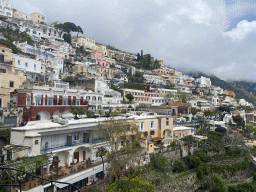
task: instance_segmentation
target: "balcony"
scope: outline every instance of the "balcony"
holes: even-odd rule
[[[150,127],[151,132],[152,131],[156,130],[156,127],[154,126],[152,127]]]
[[[96,139],[92,140],[91,142],[87,141],[79,142],[72,142],[71,146],[70,144],[69,146],[68,143],[64,143],[66,144],[60,146],[56,146],[52,145],[47,147],[47,148],[44,147],[40,149],[40,152],[43,153],[52,151],[56,150],[63,149],[76,146],[87,144],[96,144],[105,142],[104,140]]]
[[[13,61],[0,61],[0,64],[11,65],[13,65]]]

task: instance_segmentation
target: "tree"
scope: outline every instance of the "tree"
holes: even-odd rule
[[[141,60],[141,58],[140,53],[137,53],[137,62],[140,62]]]
[[[201,165],[202,162],[201,161],[198,157],[194,156],[186,156],[184,161],[189,168],[192,169],[196,168]]]
[[[204,116],[209,116],[210,117],[214,115],[213,113],[214,112],[210,110],[206,110],[205,112],[204,110]]]
[[[54,27],[58,29],[60,29],[69,34],[70,32],[70,30],[66,25],[62,24],[56,24]]]
[[[103,157],[107,154],[107,150],[103,147],[102,147],[98,148],[98,150],[96,151],[96,155],[100,157],[101,157],[103,166],[103,179],[104,177],[104,163],[103,159],[104,161]]]
[[[175,84],[171,83],[169,85],[165,85],[164,88],[167,89],[173,89],[175,86]]]
[[[70,45],[71,43],[71,35],[70,34],[66,34],[66,32],[63,36],[65,42],[69,43]]]
[[[191,112],[194,118],[195,114],[196,115],[199,110],[193,107],[191,108]]]
[[[172,93],[167,93],[167,95],[166,93],[164,97],[168,100],[168,101],[173,102],[175,97]]]
[[[87,110],[86,113],[87,118],[90,118],[94,116],[94,112],[89,110]]]
[[[78,115],[82,115],[86,114],[86,110],[82,107],[80,106],[71,106],[70,112],[74,115],[75,115],[75,119],[78,119]]]
[[[122,191],[131,192],[157,192],[157,191],[154,185],[150,182],[148,182],[137,176],[134,178],[130,179],[126,177],[124,178],[118,179],[120,180],[115,180],[115,182],[107,186],[105,190],[107,192],[118,192]]]
[[[164,156],[157,154],[158,155],[153,155],[151,158],[150,162],[153,167],[157,170],[159,170],[164,173],[168,172],[170,168],[170,164],[169,162]]]
[[[77,38],[79,33],[83,34],[84,33],[81,27],[79,26],[77,26]]]
[[[74,23],[70,22],[65,22],[64,24],[70,31],[71,32],[78,32],[78,28]]]
[[[126,95],[126,98],[131,102],[134,98],[134,96],[133,95],[129,93],[129,94]]]
[[[178,172],[179,173],[187,170],[188,168],[188,167],[183,161],[175,160],[173,164],[172,170],[174,171],[172,172]]]
[[[141,148],[141,135],[136,124],[133,122],[128,122],[124,120],[119,120],[111,119],[99,124],[98,129],[95,133],[99,137],[103,139],[109,146],[110,150],[108,153],[108,158],[109,162],[108,173],[110,180],[120,178],[125,172],[127,167],[132,167],[136,164],[140,164],[141,156],[137,156],[136,154]]]
[[[176,95],[176,99],[177,98],[179,102],[186,103],[188,99],[189,98],[187,93],[182,92],[178,91]]]
[[[225,185],[225,181],[220,175],[214,174],[211,177],[210,184],[211,192],[227,192],[227,187]]]

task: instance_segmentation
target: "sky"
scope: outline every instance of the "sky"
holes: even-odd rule
[[[65,22],[72,22],[80,26],[84,32],[84,36],[88,36],[100,43],[112,45],[121,50],[136,53],[143,49],[144,54],[149,53],[156,59],[160,60],[164,60],[165,65],[179,70],[188,71],[200,71],[213,74],[224,80],[246,80],[256,82],[256,77],[254,76],[256,68],[256,0],[144,0],[55,0],[9,0],[14,9],[27,13],[37,12],[45,15],[48,23],[56,21]]]

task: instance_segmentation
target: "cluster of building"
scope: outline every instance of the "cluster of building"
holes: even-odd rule
[[[141,165],[149,162],[149,154],[154,153],[163,146],[167,147],[174,142],[182,144],[182,138],[191,135],[200,140],[202,137],[196,135],[195,127],[199,122],[192,119],[205,116],[203,112],[212,111],[219,106],[246,107],[254,108],[252,104],[243,99],[237,100],[234,92],[211,85],[211,80],[203,76],[197,79],[165,66],[163,60],[159,62],[161,68],[152,70],[136,69],[136,55],[98,43],[94,39],[87,37],[72,37],[71,44],[64,41],[65,32],[54,27],[61,22],[47,23],[45,16],[38,13],[27,14],[14,9],[7,0],[0,0],[0,15],[9,21],[0,20],[0,27],[16,30],[27,33],[35,43],[21,42],[12,42],[23,52],[15,55],[10,48],[0,44],[0,109],[2,113],[0,120],[3,126],[12,127],[10,144],[3,148],[2,153],[5,161],[14,161],[20,158],[39,156],[46,154],[50,154],[49,162],[42,167],[43,172],[49,173],[52,166],[63,168],[76,164],[80,166],[89,160],[99,165],[94,168],[90,168],[76,173],[68,174],[58,181],[71,183],[81,187],[102,178],[103,166],[98,162],[102,160],[96,153],[99,148],[104,148],[110,152],[112,146],[97,133],[98,125],[110,119],[106,117],[95,118],[101,113],[119,112],[125,108],[124,114],[114,117],[116,121],[126,121],[136,125],[141,136],[141,145],[145,153]],[[218,128],[228,129],[230,121],[234,125],[232,115],[241,115],[248,125],[256,125],[256,115],[239,109],[231,114],[225,114],[221,121],[210,118],[208,122],[209,129],[214,131]],[[123,83],[128,81],[128,76],[135,76],[138,71],[143,74],[144,82],[137,82],[152,85],[141,90],[122,88]],[[79,120],[75,120],[75,115],[70,112],[72,106],[78,106],[97,114],[93,118],[89,118],[85,115],[81,115]],[[47,191],[52,189],[49,184],[38,184],[27,191]],[[76,50],[82,46],[88,55],[78,56]],[[56,184],[55,189],[67,189],[68,185]],[[72,86],[64,79],[76,79]],[[110,82],[120,89],[111,89]],[[197,109],[197,114],[192,114],[193,109]],[[5,39],[1,34],[0,38]],[[132,99],[126,96],[131,95]]]

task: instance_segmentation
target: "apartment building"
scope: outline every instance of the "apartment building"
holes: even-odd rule
[[[30,58],[26,56],[13,54],[12,57],[15,67],[15,71],[23,73],[27,78],[28,79],[34,81],[40,78],[41,74],[41,61],[40,61],[33,59]]]
[[[104,68],[110,68],[110,63],[106,61],[107,60],[103,57],[103,53],[101,51],[97,50],[93,50],[91,53],[91,59],[95,64],[99,65]]]
[[[46,23],[46,17],[43,15],[36,12],[35,12],[31,14],[31,16],[33,20],[34,23],[41,23],[39,24],[43,23]]]
[[[23,119],[25,122],[30,121],[39,121],[52,119],[62,117],[66,118],[72,116],[69,111],[72,105],[81,106],[87,109],[88,105],[84,105],[86,98],[86,91],[73,89],[69,89],[69,85],[60,86],[63,88],[58,88],[58,84],[56,82],[54,87],[44,86],[40,86],[26,85],[20,86],[20,89],[17,89],[18,95],[18,106],[23,108]]]
[[[17,10],[18,9],[14,9],[13,12],[13,17],[19,19],[31,21],[33,22],[34,20],[33,16],[31,14],[27,14]]]
[[[78,47],[83,46],[84,48],[89,50],[93,50],[97,48],[95,42],[96,41],[88,37],[73,37],[72,39],[72,43],[73,47]]]
[[[10,93],[19,88],[20,85],[25,81],[26,81],[26,77],[19,73],[15,73],[14,65],[12,59],[12,50],[3,45],[0,45],[0,94],[0,108],[4,108],[8,106],[8,103],[10,103]]]
[[[0,3],[0,15],[3,16],[9,17],[13,17],[13,9],[11,5],[8,0],[1,0]]]

